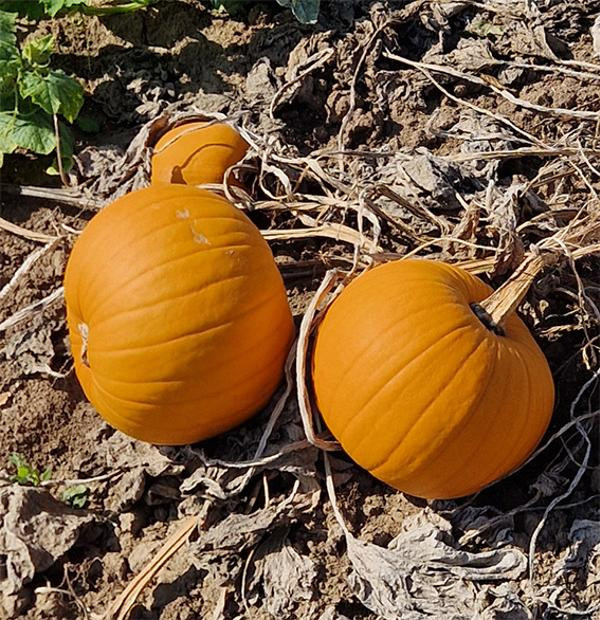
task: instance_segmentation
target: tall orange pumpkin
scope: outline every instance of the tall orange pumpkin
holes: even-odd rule
[[[110,424],[133,437],[157,444],[185,444],[213,436],[244,421],[266,404],[279,383],[294,330],[283,282],[268,245],[250,220],[226,200],[205,190],[179,185],[156,185],[125,195],[99,212],[86,227],[74,246],[67,266],[65,281],[68,326],[77,376],[89,400]]]
[[[488,323],[477,304],[490,295],[492,288],[460,268],[443,263],[423,260],[404,260],[381,265],[355,279],[336,299],[327,312],[316,336],[312,373],[317,404],[328,427],[354,461],[391,486],[415,496],[440,499],[460,497],[479,490],[516,469],[534,450],[550,422],[554,397],[553,381],[546,359],[523,322],[513,312],[500,331]]]
[[[211,124],[204,122],[192,122],[177,126],[164,134],[158,141],[154,148],[151,167],[151,183],[161,182],[194,185],[209,183],[219,183],[223,181],[225,171],[244,157],[249,145],[234,128],[222,123]]]

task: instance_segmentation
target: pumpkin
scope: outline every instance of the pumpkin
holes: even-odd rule
[[[161,182],[194,185],[209,183],[222,183],[225,171],[244,157],[248,148],[248,144],[235,129],[223,123],[211,124],[204,122],[192,122],[177,126],[164,134],[155,145],[152,160],[151,183]]]
[[[76,374],[88,399],[108,423],[132,437],[158,444],[186,444],[214,436],[243,422],[267,403],[281,379],[283,366],[293,338],[293,322],[282,280],[268,245],[251,221],[224,198],[194,187],[166,184],[153,186],[123,196],[99,212],[88,224],[74,245],[64,277],[68,327]]]
[[[350,457],[380,480],[411,495],[432,499],[450,499],[474,493],[516,469],[532,453],[548,426],[553,407],[554,387],[547,361],[524,323],[513,311],[502,327],[492,324],[489,316],[479,305],[493,290],[478,278],[457,267],[427,260],[402,260],[381,265],[361,275],[346,287],[327,311],[315,338],[312,373],[316,402],[326,424]]]

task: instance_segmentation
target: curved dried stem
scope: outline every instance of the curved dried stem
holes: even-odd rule
[[[310,333],[314,327],[314,321],[319,305],[339,281],[341,274],[334,269],[327,272],[323,281],[309,305],[302,320],[296,347],[296,376],[297,398],[302,421],[306,437],[309,442],[319,448],[326,451],[339,450],[339,444],[334,441],[329,441],[320,437],[315,430],[313,415],[308,388],[306,383],[308,350]]]

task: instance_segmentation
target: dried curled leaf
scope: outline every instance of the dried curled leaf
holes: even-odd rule
[[[300,554],[287,540],[287,528],[279,528],[256,549],[255,573],[252,585],[256,587],[260,584],[265,595],[265,605],[267,610],[274,618],[293,617],[293,611],[297,603],[311,599],[313,595],[312,586],[316,576],[316,568],[314,562],[308,557]]]
[[[526,555],[517,548],[507,547],[474,553],[457,549],[446,542],[451,525],[440,517],[436,518],[437,524],[429,520],[419,523],[423,515],[417,515],[412,519],[407,519],[404,532],[391,541],[387,548],[359,540],[350,534],[346,534],[348,553],[353,569],[348,581],[357,597],[370,609],[386,620],[406,619],[416,620],[428,615],[435,617],[471,617],[475,608],[477,590],[471,582],[510,580],[517,579],[527,567]]]
[[[249,514],[230,514],[207,530],[200,533],[198,540],[191,544],[191,551],[197,568],[206,570],[216,582],[223,585],[236,579],[242,567],[242,552],[256,545],[266,534],[289,524],[302,513],[317,505],[319,492],[313,494],[293,496],[278,503],[270,503],[267,507]]]

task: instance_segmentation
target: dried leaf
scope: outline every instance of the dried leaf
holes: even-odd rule
[[[312,585],[316,577],[316,569],[314,563],[309,557],[301,555],[293,548],[287,539],[287,529],[281,528],[268,537],[257,549],[253,585],[261,584],[265,595],[265,605],[268,612],[275,618],[292,617],[294,609],[297,603],[312,599]]]
[[[596,521],[584,519],[578,519],[573,522],[568,536],[572,543],[561,558],[554,564],[553,573],[560,574],[566,570],[572,570],[579,569],[587,565],[592,566],[595,558],[600,557],[600,521]],[[597,577],[600,570],[596,570]]]
[[[495,587],[486,588],[480,592],[480,598],[483,601],[481,607],[485,607],[477,617],[483,620],[531,620],[532,616],[527,607],[527,606],[515,592],[516,586],[510,583],[503,583]],[[489,605],[487,599],[494,598],[492,605]]]
[[[150,444],[132,439],[117,431],[106,441],[107,455],[107,464],[110,469],[121,469],[128,470],[140,467],[147,475],[154,477],[165,475],[176,475],[184,471],[184,466],[176,463],[164,453],[169,450],[165,448],[159,448]]]
[[[464,191],[470,185],[459,166],[442,158],[434,156],[426,149],[417,149],[415,156],[408,160],[397,163],[398,174],[405,182],[404,186],[394,189],[409,199],[417,200],[428,208],[455,209],[461,207],[456,198],[456,193],[459,187]]]
[[[301,513],[314,507],[320,493],[316,492],[310,496],[301,495],[289,498],[277,504],[272,503],[265,508],[249,514],[234,513],[229,515],[206,531],[201,531],[197,541],[191,543],[190,548],[196,568],[207,570],[216,582],[224,585],[235,580],[242,567],[241,552],[257,544],[264,535],[280,527],[287,526]]]
[[[478,72],[493,68],[497,63],[492,53],[492,48],[490,42],[486,39],[475,39],[468,38],[461,39],[456,47],[452,52],[445,54],[435,53],[434,50],[424,56],[423,61],[429,63],[438,64],[468,71],[473,71]]]
[[[144,492],[146,477],[142,467],[137,467],[127,471],[115,482],[109,486],[108,496],[105,501],[105,505],[108,510],[118,513],[128,509],[136,503],[142,496]]]
[[[55,354],[52,341],[52,331],[58,328],[58,322],[39,315],[32,318],[29,328],[15,332],[5,346],[0,352],[4,353],[9,360],[15,360],[25,374],[35,374],[45,367],[50,367]]]
[[[278,80],[273,71],[270,60],[266,57],[262,57],[253,66],[246,77],[245,90],[247,95],[251,97],[254,101],[264,99],[269,99],[273,97],[279,85]]]
[[[352,588],[359,599],[370,609],[387,620],[422,618],[424,615],[456,617],[472,617],[476,599],[476,589],[469,581],[483,581],[513,580],[518,578],[527,567],[527,558],[519,549],[508,547],[475,553],[456,549],[445,541],[449,536],[451,525],[440,517],[427,516],[438,523],[427,520],[423,522],[423,515],[419,514],[405,522],[406,531],[395,538],[386,548],[358,540],[348,533],[346,537],[349,558],[353,567],[349,580]]]

